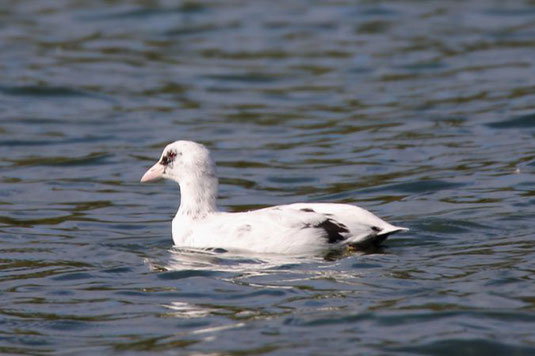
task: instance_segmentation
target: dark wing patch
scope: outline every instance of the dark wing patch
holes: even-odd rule
[[[335,221],[331,219],[326,219],[320,223],[314,226],[314,227],[323,229],[327,235],[326,237],[329,243],[337,243],[345,240],[347,238],[341,234],[349,232],[349,231],[345,225]]]
[[[315,211],[313,209],[309,208],[303,208],[299,210],[305,212],[310,212],[314,213]]]
[[[253,227],[249,224],[245,224],[245,225],[239,227],[238,230],[240,232],[250,232],[252,228]]]
[[[237,229],[237,233],[239,237],[243,236],[243,235],[248,233],[252,230],[252,226],[250,224],[246,224],[241,226]]]
[[[371,228],[373,231],[378,233],[378,232],[382,231],[382,229],[376,226],[372,226]]]

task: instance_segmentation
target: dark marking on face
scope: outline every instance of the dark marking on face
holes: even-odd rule
[[[320,223],[314,226],[314,227],[323,229],[326,233],[326,237],[329,243],[337,243],[343,241],[348,237],[341,235],[349,232],[348,228],[343,224],[331,219],[326,219]]]
[[[309,208],[303,208],[299,210],[302,210],[300,211],[306,212],[310,212],[314,213],[315,211],[313,209]]]
[[[374,232],[378,232],[382,231],[382,229],[376,226],[372,226],[371,228]]]
[[[177,152],[173,150],[169,150],[166,154],[167,155],[163,156],[160,162],[162,165],[166,166],[173,162],[176,156],[177,156]]]

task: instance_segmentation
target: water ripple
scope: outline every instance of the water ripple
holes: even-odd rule
[[[244,1],[133,4],[124,0],[43,2],[10,0],[0,11],[0,166],[2,170],[0,197],[0,354],[94,353],[275,354],[534,354],[533,221],[535,151],[533,147],[534,108],[533,3],[484,1],[396,3]],[[223,251],[191,251],[172,248],[170,225],[180,194],[175,184],[139,185],[140,176],[156,160],[164,144],[180,138],[202,141],[211,149],[218,164],[220,183],[219,205],[225,210],[238,211],[299,201],[331,201],[357,204],[412,230],[390,238],[382,249],[314,258],[233,254]]]

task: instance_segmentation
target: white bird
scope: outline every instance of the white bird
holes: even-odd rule
[[[214,163],[207,148],[199,143],[188,141],[177,141],[166,146],[158,162],[143,175],[140,182],[146,182],[161,178],[169,179],[178,183],[180,187],[181,199],[178,211],[172,222],[172,233],[175,246],[189,248],[218,248],[237,251],[242,250],[263,253],[278,253],[302,255],[317,254],[333,250],[341,250],[348,247],[362,247],[377,246],[392,233],[409,230],[388,223],[366,210],[353,205],[328,203],[300,203],[270,207],[246,212],[231,213],[218,211],[216,205],[218,182]]]

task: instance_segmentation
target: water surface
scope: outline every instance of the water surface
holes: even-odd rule
[[[6,0],[0,10],[0,182],[0,352],[11,354],[145,353],[253,355],[398,354],[504,354],[527,355],[535,354],[535,212],[535,4],[531,1],[335,1],[90,1],[63,1]],[[207,144],[217,161],[221,183],[219,206],[230,211],[301,201],[345,202],[359,205],[412,231],[389,238],[383,250],[335,259],[229,255],[176,250],[172,247],[170,221],[178,205],[178,188],[171,183],[140,185],[138,180],[168,142],[189,138]]]

